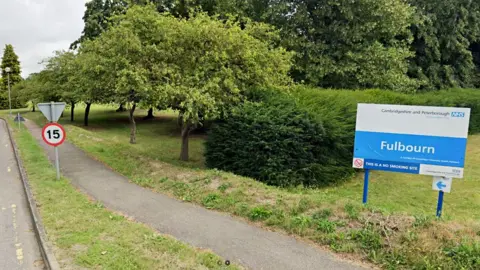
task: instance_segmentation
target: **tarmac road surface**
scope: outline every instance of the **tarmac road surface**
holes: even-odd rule
[[[4,121],[0,119],[0,270],[12,270],[23,269],[27,270],[34,269],[44,269],[44,264],[33,228],[26,197],[20,177],[12,146],[11,145],[6,125]]]

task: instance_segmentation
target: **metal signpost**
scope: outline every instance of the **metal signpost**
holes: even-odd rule
[[[450,194],[452,183],[452,178],[440,177],[434,176],[432,185],[432,189],[438,191],[439,191],[439,195],[438,199],[436,215],[437,217],[441,217],[443,206],[443,197],[445,192]]]
[[[5,70],[7,74],[8,86],[8,90],[9,106],[9,113],[10,117],[12,116],[11,99],[11,92],[10,79],[10,75],[11,69],[10,67],[6,67]]]
[[[51,102],[49,103],[41,103],[37,104],[39,109],[50,122],[50,123],[44,126],[42,130],[42,137],[45,142],[50,145],[54,147],[55,153],[55,163],[56,167],[57,179],[58,181],[60,179],[60,175],[59,156],[57,147],[65,141],[66,137],[66,133],[64,129],[61,125],[56,123],[60,117],[65,108],[66,103],[62,102]]]
[[[464,165],[470,114],[470,108],[391,105],[369,104],[358,104],[353,164],[353,168],[365,169],[363,204],[367,203],[368,197],[369,171],[373,169],[387,171],[435,176],[434,184],[439,192],[439,198],[437,208],[437,217],[441,216],[444,192],[450,192],[451,186],[451,178],[463,178]]]

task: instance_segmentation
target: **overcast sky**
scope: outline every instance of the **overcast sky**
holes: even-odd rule
[[[85,4],[86,0],[0,0],[0,37],[1,57],[6,44],[12,44],[20,60],[22,69],[22,75],[25,79],[30,73],[41,71],[43,65],[37,64],[42,60],[53,55],[53,51],[63,49],[68,49],[69,45],[80,36],[83,29],[83,23],[82,19],[85,9]]]

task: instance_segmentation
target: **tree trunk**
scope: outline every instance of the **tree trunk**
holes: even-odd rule
[[[123,107],[123,104],[120,104],[119,108],[115,111],[118,112],[123,112],[127,110]]]
[[[31,104],[33,104],[32,111],[32,112],[36,112],[36,108],[34,107],[36,107],[34,103]]]
[[[180,155],[180,159],[183,161],[188,161],[189,159],[189,136],[191,129],[191,125],[187,123],[183,123],[181,135],[182,139],[181,151]]]
[[[153,108],[150,108],[148,111],[148,112],[147,116],[142,119],[148,120],[149,119],[153,119],[154,117],[153,112]]]
[[[84,126],[88,126],[88,120],[90,109],[91,103],[86,103],[87,105],[85,110],[84,125]]]
[[[75,103],[73,102],[71,102],[71,115],[70,119],[72,123],[74,121],[74,117]]]
[[[133,105],[131,109],[130,110],[129,118],[130,120],[131,127],[130,142],[131,144],[135,144],[136,142],[136,125],[134,117],[134,112],[136,108],[136,103],[133,103]]]

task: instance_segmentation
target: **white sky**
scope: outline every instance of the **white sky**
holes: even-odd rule
[[[86,0],[0,0],[0,59],[6,44],[12,44],[21,63],[22,71],[22,76],[25,78],[31,73],[40,71],[43,67],[38,63],[48,57],[52,56],[55,50],[67,49],[72,42],[79,38],[83,29],[83,22],[82,18],[85,10],[85,4]]]

